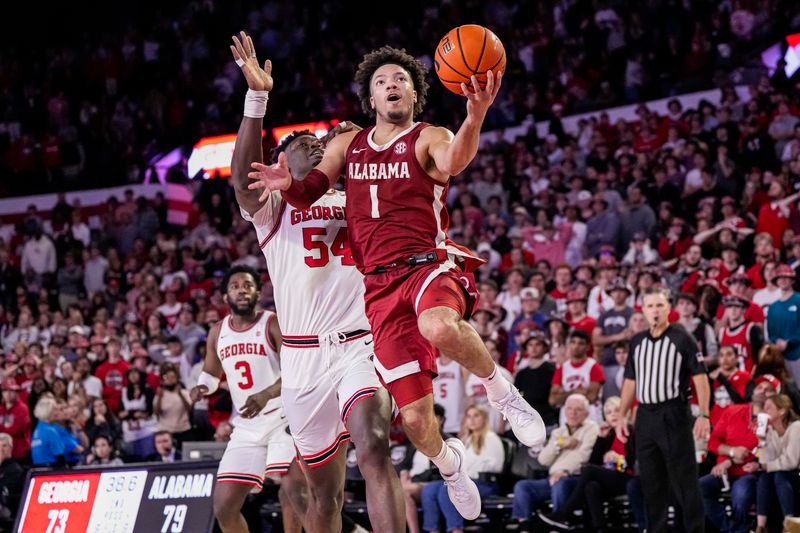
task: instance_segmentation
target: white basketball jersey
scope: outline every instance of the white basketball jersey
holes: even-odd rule
[[[593,359],[587,359],[581,366],[573,366],[571,360],[566,361],[562,366],[562,386],[565,391],[569,392],[578,388],[588,388],[591,383],[591,373],[593,366],[598,363]]]
[[[269,338],[269,322],[276,314],[264,310],[252,326],[242,331],[234,329],[230,322],[232,316],[228,315],[223,318],[217,342],[217,353],[227,378],[232,399],[236,412],[240,411],[249,396],[274,384],[280,377],[278,355]],[[270,400],[259,415],[263,415],[280,409],[282,404],[279,396]],[[245,419],[238,417],[236,421],[240,424],[259,424],[259,417]]]
[[[433,381],[434,401],[445,408],[445,418],[444,431],[453,434],[459,434],[461,422],[463,414],[463,405],[465,394],[465,387],[461,365],[454,360],[445,365],[437,361],[438,375]]]
[[[283,200],[279,193],[273,193],[262,208],[252,218],[242,209],[242,216],[254,224],[274,288],[275,305],[280,317],[281,329],[284,335],[316,335],[333,332],[346,332],[371,329],[365,315],[363,276],[356,268],[350,251],[345,214],[345,193],[340,191],[330,191],[307,209],[296,209]]]
[[[579,388],[588,388],[591,383],[591,372],[594,366],[600,364],[594,359],[588,357],[582,365],[575,367],[571,360],[567,360],[561,367],[562,373],[562,388],[568,393]],[[590,405],[589,414],[589,418],[598,422],[602,422],[603,418],[602,407],[599,396],[597,401]],[[561,407],[560,414],[560,425],[566,421],[564,406]]]

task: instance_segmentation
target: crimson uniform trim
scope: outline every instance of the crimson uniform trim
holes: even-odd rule
[[[360,400],[374,396],[379,388],[375,387],[368,387],[356,391],[345,403],[342,410],[342,419],[344,424],[346,425],[350,411]]]
[[[277,221],[272,229],[263,240],[259,244],[259,246],[262,250],[266,245],[274,236],[280,228],[282,221],[283,215],[285,211],[287,203],[285,200],[282,200],[277,219]]]
[[[216,483],[234,483],[238,484],[251,485],[256,487],[259,489],[263,488],[263,482],[258,482],[242,479],[238,479],[228,478],[222,479],[218,478]]]
[[[233,332],[238,333],[245,333],[251,329],[260,321],[263,316],[264,312],[263,311],[258,313],[256,320],[251,324],[242,329],[237,329],[232,323],[231,318],[232,318],[230,314],[225,316],[228,320],[228,326]]]
[[[247,473],[231,472],[226,472],[217,474],[217,482],[221,483],[225,482],[245,484],[254,485],[260,488],[263,486],[263,478],[259,476]]]
[[[273,463],[268,465],[265,471],[265,475],[284,474],[288,473],[289,468],[292,462],[277,463]]]
[[[303,456],[303,459],[310,468],[315,468],[323,465],[330,461],[335,455],[340,445],[349,441],[351,437],[349,433],[346,431],[339,434],[333,443],[327,448],[319,453],[307,456]]]
[[[320,348],[319,337],[315,336],[293,336],[283,335],[282,345],[285,346],[295,348]],[[370,331],[366,330],[357,330],[355,331],[344,334],[345,338],[342,342],[345,343],[362,338],[370,334]]]

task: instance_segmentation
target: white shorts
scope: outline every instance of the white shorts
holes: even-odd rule
[[[371,360],[372,353],[372,336],[368,331],[345,334],[334,333],[318,337],[284,336],[281,354],[281,368],[282,382],[281,395],[292,436],[300,454],[309,467],[321,466],[333,458],[339,446],[351,439],[346,427],[349,412],[357,402],[374,395],[381,385]]]
[[[234,429],[218,468],[217,482],[228,482],[254,485],[259,491],[262,487],[265,475],[278,474],[285,474],[296,457],[296,452],[293,440],[288,430],[285,414],[279,410],[273,415],[268,415],[267,419],[258,419],[258,425],[253,424],[253,420],[238,419],[239,424],[234,423]]]

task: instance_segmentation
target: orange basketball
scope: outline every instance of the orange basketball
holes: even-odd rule
[[[465,83],[468,87],[472,88],[470,77],[475,74],[481,88],[485,88],[488,70],[493,71],[496,79],[497,74],[504,71],[506,64],[506,58],[503,44],[493,32],[486,28],[479,25],[469,24],[460,26],[449,31],[439,43],[435,51],[434,62],[436,73],[442,83],[451,91],[459,95],[463,95],[460,84]]]

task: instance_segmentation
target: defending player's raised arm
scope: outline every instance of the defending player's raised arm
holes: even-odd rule
[[[206,342],[206,352],[202,372],[198,380],[198,384],[190,390],[190,397],[192,402],[196,402],[204,396],[212,394],[217,390],[223,370],[221,362],[217,354],[217,342],[219,335],[221,325],[221,321],[213,325],[210,330]]]
[[[235,144],[231,166],[232,175],[231,179],[238,204],[252,217],[263,205],[264,201],[259,198],[260,193],[248,188],[250,181],[247,176],[252,161],[263,161],[261,136],[268,92],[273,89],[272,65],[269,59],[264,62],[263,69],[259,64],[251,37],[242,31],[238,37],[232,36],[234,44],[230,46],[233,57],[248,82],[248,91],[245,103],[245,110]]]
[[[428,152],[438,171],[447,176],[452,176],[461,173],[471,162],[477,153],[480,137],[481,128],[487,112],[494,100],[500,88],[502,79],[502,72],[495,81],[494,74],[490,70],[487,75],[487,81],[485,89],[481,90],[476,77],[472,77],[473,91],[469,90],[466,85],[462,83],[462,89],[467,99],[467,116],[455,136],[444,128],[427,128],[434,130],[429,133],[431,137]]]
[[[327,145],[323,158],[318,165],[301,180],[293,179],[287,166],[285,154],[281,153],[277,163],[273,165],[265,165],[254,161],[251,166],[253,170],[249,175],[252,182],[249,186],[250,190],[262,190],[260,200],[265,200],[271,191],[280,190],[285,200],[291,205],[297,208],[303,208],[308,207],[324,195],[327,190],[336,183],[344,170],[346,151],[357,132],[351,131],[334,137]]]

